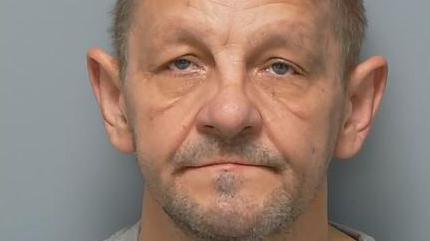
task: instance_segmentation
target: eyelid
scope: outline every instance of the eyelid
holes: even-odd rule
[[[195,56],[191,55],[184,55],[177,57],[167,62],[166,67],[169,68],[169,66],[173,65],[175,61],[182,59],[184,59],[190,62],[191,64],[191,66],[197,67],[199,69],[203,69],[203,65],[204,66],[201,61],[196,58]],[[183,72],[182,70],[181,72]]]
[[[199,75],[203,74],[206,69],[204,64],[198,58],[193,55],[182,55],[180,56],[172,59],[168,61],[164,64],[160,66],[159,71],[163,72],[166,74],[171,75],[174,77],[191,77],[195,75]],[[189,68],[183,70],[179,69],[174,66],[174,62],[181,59],[184,59],[188,61],[190,61],[190,67],[187,67]]]
[[[291,67],[294,72],[295,72],[294,74],[302,75],[307,73],[305,69],[304,69],[300,66],[296,64],[291,61],[281,58],[272,58],[268,60],[268,63],[264,69],[266,70],[268,69],[275,63],[281,62]]]

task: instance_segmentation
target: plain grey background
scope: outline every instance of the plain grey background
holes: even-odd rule
[[[0,0],[0,210],[0,241],[100,241],[122,227],[133,223],[139,218],[142,187],[142,182],[133,157],[122,155],[113,150],[106,138],[98,109],[87,78],[85,58],[86,49],[93,46],[109,48],[108,28],[113,1],[63,0],[44,0],[32,1]],[[369,139],[361,154],[350,161],[334,161],[329,177],[330,183],[330,219],[367,231],[379,241],[429,241],[430,209],[429,167],[430,153],[430,88],[430,31],[428,27],[430,4],[428,0],[367,0],[367,5],[370,25],[362,56],[381,54],[388,58],[390,65],[389,85],[383,105]]]

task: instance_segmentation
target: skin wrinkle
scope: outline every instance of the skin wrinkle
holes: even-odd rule
[[[285,225],[293,221],[301,211],[295,210],[286,210],[282,213],[277,213],[280,207],[275,207],[270,203],[261,205],[267,208],[262,217],[250,217],[253,221],[259,223],[255,225],[256,229],[252,230],[250,235],[240,236],[234,237],[221,235],[215,236],[207,230],[195,229],[205,224],[198,224],[207,222],[206,216],[193,216],[198,214],[199,206],[191,200],[189,200],[179,192],[177,197],[173,198],[165,195],[174,191],[165,190],[161,192],[162,199],[167,201],[168,205],[163,206],[166,212],[179,227],[187,233],[191,238],[199,237],[203,240],[222,241],[226,240],[237,241],[250,241],[263,240],[266,233],[270,231],[274,234],[280,235],[281,230],[286,230]],[[218,191],[224,193],[218,199],[217,204],[223,206],[233,198],[236,202],[245,203],[249,202],[241,199],[243,197],[236,197],[232,192],[236,186],[241,184],[231,182],[236,179],[230,174],[224,173],[217,180],[216,184],[220,185]],[[269,199],[290,200],[293,198],[283,190],[273,192],[274,196]],[[147,188],[157,188],[152,185],[158,183],[153,180],[146,182],[152,184]],[[236,210],[231,210],[229,205],[222,208],[228,208],[227,212],[234,212],[229,216],[234,215]],[[291,187],[295,190],[299,191],[304,190],[299,187]],[[272,229],[275,222],[277,227],[276,231]],[[175,207],[183,207],[179,210],[176,210]],[[242,221],[236,220],[239,226]],[[271,219],[264,217],[264,215],[268,215]],[[302,201],[294,200],[300,203],[304,203]],[[241,215],[236,217],[241,220]],[[302,180],[296,183],[304,183]],[[225,219],[221,219],[226,225]],[[219,230],[220,234],[225,230]],[[288,204],[285,208],[290,209]],[[252,207],[242,207],[248,209]],[[224,229],[229,229],[227,225]],[[189,221],[183,222],[184,219]],[[287,217],[284,213],[288,213]],[[281,202],[273,202],[276,203],[283,203]],[[188,157],[186,159],[193,159]]]
[[[225,47],[229,45],[230,45],[231,41],[231,37],[233,29],[233,24],[231,24],[224,27],[227,29],[225,37],[225,39],[220,42],[222,42],[221,46]],[[232,20],[228,22],[234,23],[236,18],[234,12],[230,14],[230,17]]]
[[[173,108],[179,104],[182,103],[183,98],[181,98],[182,94],[188,92],[193,90],[191,89],[198,87],[198,86],[201,81],[200,80],[194,81],[192,80],[188,81],[183,85],[179,86],[179,88],[163,88],[163,86],[156,85],[159,93],[163,93],[164,96],[170,96],[174,98],[169,98],[168,101],[164,101],[162,105],[155,107],[151,108],[148,115],[151,121],[155,120],[166,112]],[[160,81],[155,78],[156,79],[150,80],[147,81]],[[194,82],[192,83],[189,82]]]
[[[305,120],[309,119],[308,113],[309,111],[300,104],[296,104],[290,100],[293,99],[299,99],[302,95],[300,94],[296,97],[285,98],[282,92],[280,92],[274,88],[269,86],[263,87],[267,91],[256,90],[258,94],[266,97],[267,98],[261,97],[262,100],[266,100],[264,103],[267,105],[272,105],[281,106],[279,107],[285,111],[279,112],[281,111],[275,111],[277,112],[268,116],[278,117],[278,121],[282,121],[283,118],[286,118],[285,114],[293,114],[294,117],[301,120]],[[265,112],[264,107],[263,109],[264,104],[261,104],[256,107],[264,113]],[[306,94],[307,90],[302,90],[301,92]],[[270,121],[274,121],[273,119]]]
[[[146,0],[139,2],[134,25],[129,38],[129,59],[127,83],[124,87],[124,101],[130,133],[120,126],[107,130],[122,150],[136,151],[139,167],[145,179],[144,208],[140,240],[250,241],[261,240],[327,241],[326,172],[340,135],[346,133],[342,121],[346,119],[344,110],[349,100],[338,78],[340,57],[338,43],[334,38],[324,4],[315,5],[315,1],[286,0],[284,5],[277,1],[215,1]],[[273,60],[279,57],[306,69],[305,73],[280,75],[272,71]],[[194,168],[199,165],[220,161],[234,162],[239,160],[265,166],[235,169],[230,165],[216,165]],[[170,65],[179,58],[184,58],[192,62],[190,69],[180,70]],[[93,80],[94,88],[107,88],[112,78],[99,87]],[[101,101],[112,105],[115,100]],[[128,148],[128,143],[133,143],[135,149]],[[104,69],[107,61],[99,61]],[[347,147],[353,143],[343,140]],[[108,67],[108,74],[116,72]],[[92,54],[94,60],[101,55]]]
[[[192,28],[184,27],[184,23],[188,22],[186,17],[179,17],[177,16],[166,22],[170,22],[171,26],[162,26],[154,27],[160,30],[154,33],[154,36],[157,36],[157,32],[166,35],[170,34],[173,38],[171,42],[172,45],[176,45],[180,42],[184,41],[188,42],[192,40],[191,46],[195,44],[201,47],[207,52],[207,48],[204,48],[205,44],[204,42],[200,42],[201,36],[214,36],[212,35],[218,31],[211,30],[207,27],[207,31],[198,31],[194,33],[182,34],[182,32],[190,31],[195,24],[194,18],[192,21],[192,24],[187,24]],[[291,43],[288,45],[293,45],[298,48],[302,48],[307,45],[306,43],[309,38],[302,34],[291,34],[291,36],[297,35],[302,37],[294,41],[286,41],[283,43]],[[309,59],[314,60],[312,66],[317,66],[318,62],[321,66],[325,61],[321,61],[322,53],[316,54],[311,51],[307,50],[308,54],[307,58],[302,59]],[[153,43],[154,49],[161,49],[161,47],[164,47],[169,44],[169,42],[157,41],[157,43]],[[229,26],[226,36],[226,40],[220,46],[225,46],[230,38],[232,26]],[[286,29],[298,29],[293,31],[296,31],[305,28],[297,23],[294,24],[297,24]],[[210,26],[209,22],[201,24],[200,29],[205,29],[204,25],[205,26]],[[172,29],[177,33],[171,34],[171,31],[165,31],[165,29]],[[262,7],[258,6],[253,7],[251,6],[244,9],[251,9]],[[319,24],[327,23],[325,21],[313,21]],[[164,39],[163,37],[150,38],[156,40]],[[202,12],[199,8],[191,4],[189,4],[199,11]],[[176,37],[181,36],[186,36],[187,37],[182,38],[181,41]],[[235,15],[232,12],[232,18],[234,19],[229,22],[234,22]],[[326,29],[325,26],[320,26],[316,29]],[[318,48],[321,52],[327,48]],[[269,5],[274,4],[283,4],[281,3],[269,3]],[[258,32],[258,33],[252,35],[259,35],[262,33]],[[323,36],[317,39],[325,39]],[[269,23],[267,27],[269,26],[274,23]],[[256,38],[249,38],[251,41]],[[157,54],[152,55],[157,57]],[[143,29],[142,25],[139,27]],[[315,42],[313,39],[311,42]]]
[[[182,219],[174,216],[170,216],[182,230],[186,231],[190,238],[194,238],[199,237],[203,240],[220,241],[230,240],[233,241],[250,241],[265,240],[264,234],[271,230],[274,240],[284,240],[281,236],[291,231],[285,225],[293,221],[299,214],[301,209],[305,209],[305,206],[301,206],[300,211],[299,209],[286,211],[289,215],[285,217],[285,213],[277,213],[279,209],[267,203],[261,205],[267,208],[267,213],[264,213],[262,217],[250,217],[253,221],[259,224],[254,226],[259,228],[252,230],[252,231],[250,236],[239,236],[235,237],[227,236],[213,236],[205,230],[196,229],[196,226],[202,226],[200,225],[190,225],[190,222],[181,222]],[[190,210],[198,210],[198,205],[187,199],[183,196],[172,199],[165,196],[163,200],[171,200],[168,202],[176,202],[176,204],[172,203],[163,207],[177,207],[182,206],[181,210],[165,210],[166,213],[170,215],[179,215],[198,222],[207,222],[204,216],[199,216],[189,217],[190,213]],[[273,192],[274,196],[268,199],[291,200],[292,196],[281,190]],[[218,205],[224,205],[231,197],[227,195],[223,195],[217,201]],[[235,196],[235,200],[242,203],[247,203],[247,201]],[[301,187],[294,187],[293,189],[301,192],[305,189]],[[305,184],[304,177],[303,175],[298,183]],[[277,223],[277,227],[276,230],[272,230],[273,223]],[[317,186],[313,192],[314,194],[322,186]],[[294,200],[299,203],[306,203],[302,201]],[[266,218],[264,215],[269,215],[271,219]],[[265,223],[265,220],[270,220],[270,223]],[[164,194],[172,192],[170,191],[165,191]],[[286,205],[287,210],[291,208]],[[277,214],[270,214],[270,212],[274,212]],[[238,216],[236,217],[239,219],[242,217]],[[231,190],[231,186],[227,188]],[[285,220],[289,218],[289,222]],[[229,208],[227,205],[225,208]],[[227,219],[221,219],[225,221]],[[223,232],[220,229],[219,232]]]
[[[189,106],[193,103],[198,102],[202,103],[202,107],[206,103],[205,98],[206,100],[212,97],[206,93],[209,93],[209,91],[204,91],[204,90],[197,94],[199,94],[198,96],[196,93],[194,97],[192,96],[187,100],[184,98],[181,99],[181,104],[186,107],[183,109],[187,110],[188,118],[185,120],[181,122],[184,123],[194,123],[194,121],[199,113],[200,113],[201,109],[196,110],[193,112],[191,112]],[[182,135],[178,135],[179,139],[176,141],[176,145],[167,153],[167,156],[170,157],[174,155],[178,150],[179,149],[181,144],[186,141],[186,139],[187,135],[183,134]],[[189,133],[195,127],[191,124],[187,124],[189,125],[182,125],[183,133]],[[209,87],[211,86],[207,86],[207,88]]]
[[[192,39],[197,41],[198,39],[196,37],[192,37],[194,38]],[[275,94],[273,94],[274,92],[272,91],[272,97],[273,96],[278,96]],[[180,36],[179,34],[175,34],[174,36],[178,36],[178,35]],[[179,32],[183,31],[181,30],[183,29],[179,30],[177,31]],[[200,44],[201,45],[203,45],[202,41]],[[320,62],[318,61],[313,61],[316,62]],[[156,112],[157,111],[153,112],[156,113]],[[174,21],[177,22],[179,21]],[[154,48],[157,49],[159,48]],[[178,37],[174,37],[176,38]],[[267,45],[269,45],[268,43]],[[263,46],[262,48],[264,48]],[[207,49],[206,47],[205,49]],[[169,106],[171,106],[170,104]],[[162,41],[161,42],[162,44]],[[176,101],[175,102],[176,104]]]
[[[217,156],[237,156],[245,159],[255,165],[264,165],[269,166],[279,173],[285,171],[288,167],[288,161],[279,155],[281,154],[274,155],[272,151],[262,146],[256,145],[252,143],[252,138],[245,136],[241,136],[234,139],[228,140],[212,137],[214,138],[208,138],[196,145],[187,144],[185,148],[179,149],[171,159],[171,164],[175,171],[179,171],[186,167],[200,165],[202,160],[207,160]]]
[[[316,52],[305,46],[316,46],[318,42],[311,37],[305,35],[300,29],[305,28],[303,24],[297,23],[292,24],[281,19],[277,22],[272,22],[262,25],[259,30],[250,34],[252,36],[262,36],[258,38],[248,38],[250,45],[249,47],[252,51],[248,53],[247,59],[253,59],[251,55],[255,55],[259,52],[263,52],[263,49],[279,47],[288,48],[296,50],[300,49],[301,54],[304,55],[301,59],[306,62],[307,69],[312,69],[315,74],[320,73],[323,68],[325,62],[321,60],[325,55],[323,51],[327,48],[317,48],[321,52]],[[177,48],[182,45],[187,46],[191,49],[197,48],[204,56],[216,56],[219,52],[210,53],[206,43],[211,41],[207,41],[202,40],[202,36],[209,36],[210,40],[212,35],[216,31],[206,27],[200,28],[195,28],[195,21],[187,26],[188,19],[181,17],[175,17],[168,20],[166,24],[157,28],[162,29],[172,29],[172,31],[156,31],[151,45],[155,46],[152,50],[167,49],[171,46]],[[293,29],[294,33],[290,33],[287,35],[279,34],[279,29],[275,36],[266,34],[272,32],[274,28],[281,27],[285,29]],[[223,42],[218,48],[229,46],[233,47],[242,44],[229,43]],[[156,52],[147,52],[148,59],[154,59],[152,56],[161,56]],[[153,69],[153,66],[148,66],[143,69]],[[149,60],[142,63],[150,63]],[[327,38],[318,38],[322,40]],[[151,63],[156,64],[153,60]],[[303,54],[302,48],[305,50]],[[215,60],[210,60],[211,63]]]
[[[160,24],[155,28],[159,29],[152,32],[153,37],[148,44],[149,46],[153,46],[153,48],[147,48],[149,51],[145,54],[149,55],[148,58],[149,59],[156,57],[159,55],[159,50],[169,49],[169,47],[173,47],[177,48],[179,46],[185,45],[189,48],[198,50],[208,56],[210,52],[206,45],[202,40],[202,36],[211,36],[214,32],[208,28],[204,27],[199,29],[185,26],[189,20],[183,17],[171,17],[166,21]],[[196,23],[191,23],[187,26],[192,26]],[[165,31],[165,29],[170,29],[169,31]],[[205,26],[203,22],[201,26]]]
[[[316,51],[310,47],[316,45],[316,41],[311,37],[303,33],[302,28],[305,28],[303,23],[289,23],[284,20],[280,20],[273,23],[269,23],[262,26],[261,29],[250,35],[260,35],[260,37],[255,38],[251,38],[250,42],[252,51],[248,53],[249,55],[248,59],[254,59],[254,56],[268,49],[290,49],[296,53],[299,52],[300,64],[311,73],[315,75],[321,73],[324,69],[324,61],[322,61],[323,57],[325,54],[323,49]],[[286,35],[282,29],[294,29],[287,34]],[[277,29],[277,31],[273,30]]]
[[[348,3],[342,4],[338,2],[340,0],[320,1],[310,1],[301,1],[308,9],[316,8],[327,13],[332,13],[334,7],[338,13],[334,14],[326,14],[330,19],[331,24],[327,27],[337,34],[336,42],[341,46],[338,53],[342,58],[344,63],[338,63],[343,71],[339,74],[341,79],[345,79],[352,69],[358,60],[358,56],[364,34],[364,30],[367,23],[366,17],[362,8],[362,2],[354,3]],[[134,21],[134,12],[129,10],[136,7],[137,3],[133,0],[117,0],[124,3],[115,7],[115,20],[113,28],[114,38],[121,35],[124,42],[128,40],[127,33],[138,21]],[[121,78],[125,80],[126,73],[128,44],[122,43],[115,40],[115,47],[120,59]],[[348,15],[352,15],[353,21],[339,28],[339,21],[345,22],[349,19],[345,19]],[[275,4],[285,4],[285,1],[271,1],[265,4],[267,6]],[[187,0],[186,7],[194,7],[191,3],[197,1]],[[117,17],[126,14],[124,11],[129,11],[129,17]],[[351,33],[351,30],[359,32],[357,34]],[[221,1],[213,1],[222,5]],[[255,7],[252,5],[243,9]],[[345,9],[350,12],[345,14]],[[244,26],[248,25],[243,20]],[[232,3],[239,3],[239,0]],[[315,21],[319,23],[324,21]],[[256,1],[257,4],[262,2]],[[229,6],[227,3],[223,5]],[[126,4],[127,1],[131,3]]]
[[[257,107],[261,113],[262,118],[263,116],[263,122],[268,124],[264,126],[270,127],[274,127],[274,123],[280,124],[286,119],[291,119],[291,117],[295,117],[306,122],[313,117],[309,116],[304,116],[291,108],[291,104],[287,105],[283,105],[279,100],[275,100],[272,98],[262,98],[256,96],[262,95],[266,95],[268,92],[258,91],[250,95],[255,96],[261,100],[265,100],[265,102],[261,102]],[[339,133],[339,128],[334,129],[339,122],[341,114],[329,114],[331,113],[335,113],[338,107],[333,107],[333,109],[327,112],[328,118],[332,121],[329,123],[333,123],[332,127],[327,128],[327,135],[331,135],[328,133]],[[274,145],[280,150],[284,149],[282,143],[283,137],[285,138],[282,134],[274,132],[273,130],[278,128],[266,128],[265,132],[269,135]],[[323,147],[319,148],[322,150],[326,149],[333,150],[335,143],[335,138],[332,139],[327,146],[329,148]],[[317,146],[317,142],[324,143],[327,141],[325,140],[317,141],[312,142],[315,144],[310,143],[309,146]],[[310,134],[306,134],[305,138],[311,137],[313,133],[308,133]],[[325,106],[321,105],[318,109],[325,109]],[[265,106],[273,106],[273,108],[262,108]],[[287,110],[280,111],[279,106]],[[301,128],[297,123],[295,128]],[[329,151],[328,151],[322,155],[328,155]],[[299,106],[307,106],[306,104],[302,104]],[[334,100],[334,103],[341,102]],[[284,131],[288,132],[284,127]],[[268,120],[267,117],[272,117]],[[285,137],[291,139],[291,135],[290,137]],[[294,115],[290,114],[294,112]],[[293,167],[299,169],[301,168]]]
[[[194,103],[200,102],[204,104],[204,99],[208,97],[207,93],[210,92],[202,90],[204,91],[194,93],[186,98],[180,98],[177,104],[181,103],[184,108],[183,109],[187,114],[175,112],[174,116],[184,116],[187,118],[184,120],[178,121],[178,123],[190,123],[195,117],[198,113],[198,109],[190,113],[190,106]],[[146,125],[142,127],[150,127],[150,129],[156,128],[157,124],[159,124],[161,118],[170,112],[174,111],[176,110],[171,107],[167,109],[163,112],[156,112],[160,107],[149,105],[150,109],[147,111],[143,110],[137,111],[133,111],[133,113],[160,113],[156,116],[152,116],[151,121],[151,125]],[[187,136],[184,134],[175,136],[175,144],[170,149],[172,150],[165,156],[171,156],[175,151],[178,145],[179,145],[184,141]],[[150,134],[146,132],[142,132],[140,125],[136,125],[136,132],[141,134],[135,134],[134,138],[138,144],[137,146],[141,146],[141,137],[145,137]],[[189,133],[193,126],[188,124],[183,126],[182,133]],[[138,149],[138,156],[150,156],[148,152],[144,152]],[[140,170],[151,170],[150,166],[142,165]],[[152,99],[151,96],[147,96],[149,100],[153,101],[153,97]],[[143,115],[143,119],[147,117],[147,115]],[[161,132],[167,131],[164,128]],[[207,86],[204,88],[208,88],[211,86]],[[133,100],[129,99],[128,101],[130,102]],[[144,163],[143,161],[138,163]],[[144,90],[147,92],[149,90]]]

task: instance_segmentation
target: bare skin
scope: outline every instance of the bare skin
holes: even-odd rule
[[[88,54],[88,65],[93,89],[99,103],[109,137],[115,147],[124,153],[136,153],[145,182],[145,189],[139,241],[172,240],[207,240],[211,237],[228,240],[251,240],[249,234],[253,232],[265,241],[283,240],[306,241],[351,240],[348,236],[329,226],[327,214],[327,188],[326,169],[332,157],[349,158],[358,152],[367,136],[382,99],[386,83],[387,63],[382,57],[372,57],[356,66],[345,83],[339,77],[341,62],[338,42],[330,31],[331,11],[324,2],[288,0],[282,1],[157,1],[145,0],[138,5],[129,40],[129,61],[125,80],[119,80],[119,67],[116,60],[101,49],[91,49]]]

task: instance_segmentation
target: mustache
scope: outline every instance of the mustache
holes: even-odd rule
[[[278,172],[283,171],[289,167],[289,161],[280,154],[262,145],[252,143],[249,139],[239,138],[232,140],[226,140],[216,137],[208,137],[199,142],[185,145],[177,150],[169,161],[173,166],[175,170],[182,170],[188,167],[193,167],[207,165],[209,160],[224,158],[229,161],[233,161],[238,159],[245,161],[247,165],[265,166]]]

